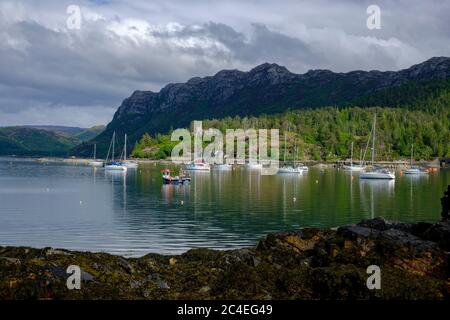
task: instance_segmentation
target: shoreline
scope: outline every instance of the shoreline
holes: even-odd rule
[[[0,158],[15,160],[13,159],[34,161],[42,163],[60,163],[76,165],[87,165],[94,159],[80,158],[48,157],[8,156],[4,155],[5,156],[0,156]],[[329,167],[327,168],[339,167],[350,161],[346,159],[347,160],[322,161],[324,160],[301,160],[300,162],[312,167]],[[383,167],[388,167],[403,168],[409,166],[409,160],[403,159],[404,160],[385,161],[387,160],[375,161],[375,165]],[[179,165],[167,159],[153,159],[131,158],[127,160],[137,161],[140,164],[156,164]],[[423,160],[415,161],[416,165],[432,168],[442,168],[439,163],[434,160]],[[102,159],[96,159],[99,161],[105,161]]]
[[[300,230],[269,234],[253,247],[231,250],[192,249],[180,255],[163,255],[150,253],[138,258],[130,258],[104,253],[81,252],[49,248],[38,249],[26,247],[0,247],[0,299],[229,299],[448,299],[450,295],[450,251],[450,222],[447,218],[435,223],[406,223],[387,221],[380,217],[333,229],[304,228]],[[372,265],[380,266],[382,281],[381,290],[371,290],[366,287],[367,268]],[[67,285],[67,269],[72,264],[81,268],[81,290],[68,290]]]

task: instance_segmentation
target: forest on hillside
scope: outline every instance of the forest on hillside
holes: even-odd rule
[[[277,114],[246,117],[227,117],[220,119],[203,120],[203,129],[216,128],[225,133],[226,129],[248,128],[261,129],[280,129],[280,158],[284,158],[284,135],[287,134],[287,159],[295,159],[297,152],[299,160],[323,160],[330,161],[349,158],[352,141],[354,145],[354,158],[359,158],[360,152],[366,148],[375,114],[377,119],[376,160],[393,160],[410,157],[411,151],[411,145],[414,145],[414,159],[432,159],[438,157],[450,157],[450,108],[448,104],[450,96],[447,92],[446,96],[435,97],[429,102],[433,107],[426,110],[418,110],[414,108],[349,107],[345,108],[327,107],[318,109],[292,110]],[[159,134],[152,136],[145,133],[133,150],[132,156],[138,158],[161,159],[169,157],[172,149],[178,142],[171,141],[171,131],[167,134]]]

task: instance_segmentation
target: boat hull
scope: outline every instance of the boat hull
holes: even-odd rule
[[[174,185],[181,184],[186,184],[190,183],[191,179],[189,178],[184,179],[172,178],[163,178],[163,183],[166,184],[176,184]]]
[[[360,174],[360,178],[363,179],[376,179],[391,180],[395,179],[395,174],[393,173],[375,172],[361,172]]]
[[[283,174],[302,174],[304,170],[303,170],[300,168],[287,167],[283,167],[278,169],[278,173]]]
[[[365,167],[359,166],[344,166],[343,169],[347,171],[361,172],[362,171],[366,168]]]
[[[128,168],[135,169],[133,168],[138,168],[138,163],[132,162],[126,162],[122,164],[124,165],[124,166]]]
[[[424,175],[428,174],[428,172],[415,169],[407,169],[409,170],[405,170],[404,173],[406,175]]]
[[[127,171],[127,167],[126,166],[118,165],[106,165],[105,168],[105,170],[110,171],[120,171],[124,172]]]
[[[186,170],[193,171],[210,171],[210,168],[209,167],[205,167],[191,166],[186,166]]]
[[[232,170],[232,166],[228,164],[221,164],[213,166],[214,171],[215,170],[219,170],[224,171]]]
[[[252,164],[246,164],[246,168],[254,170],[258,170],[262,169],[263,165],[262,167],[262,164],[259,164],[256,163]]]
[[[89,166],[96,167],[101,167],[105,164],[101,161],[92,161],[88,163]]]

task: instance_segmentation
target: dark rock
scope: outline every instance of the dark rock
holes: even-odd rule
[[[20,259],[7,257],[0,257],[0,261],[4,261],[9,264],[18,265],[22,264],[21,263]]]
[[[154,274],[150,276],[150,279],[155,282],[158,288],[161,289],[169,289],[169,287],[166,281],[162,280],[160,275],[158,274]]]
[[[310,228],[288,232],[270,234],[260,241],[257,247],[224,251],[205,249],[194,249],[178,256],[168,256],[149,254],[137,259],[128,259],[103,253],[60,251],[47,248],[41,249],[6,247],[0,247],[0,299],[448,299],[450,295],[448,280],[450,276],[448,242],[450,229],[448,219],[432,224],[406,224],[377,218],[341,227],[335,231]],[[66,286],[66,267],[72,264],[80,265],[83,283],[81,290],[68,290]],[[368,290],[366,286],[367,267],[371,265],[378,265],[382,271],[382,290]]]
[[[93,281],[95,280],[94,276],[89,273],[85,271],[81,270],[81,280],[84,281],[88,281],[86,282]]]
[[[438,244],[443,250],[450,251],[450,219],[446,219],[433,225],[424,232],[424,238],[428,239]]]
[[[134,268],[132,266],[127,260],[121,257],[119,257],[118,260],[119,265],[126,271],[131,274],[134,272]]]
[[[395,221],[389,221],[381,217],[375,217],[377,218],[364,220],[357,224],[359,226],[377,230],[382,231],[384,231],[390,229],[395,229],[402,230],[407,232],[411,231],[413,225],[411,224],[404,223]]]

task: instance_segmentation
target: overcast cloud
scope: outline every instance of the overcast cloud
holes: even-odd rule
[[[235,69],[248,70],[263,62],[274,62],[285,66],[293,72],[302,73],[312,69],[328,69],[341,72],[353,70],[398,70],[423,61],[433,56],[450,56],[450,1],[428,1],[418,0],[390,1],[324,0],[314,1],[224,0],[124,1],[120,0],[82,1],[16,1],[1,0],[0,5],[0,126],[28,124],[50,124],[86,126],[108,123],[119,104],[135,90],[158,90],[169,82],[183,82],[194,76],[212,75],[222,69]],[[366,9],[372,3],[381,7],[381,30],[369,30],[366,26]],[[81,29],[71,31],[66,25],[68,5],[79,5],[82,13]]]

